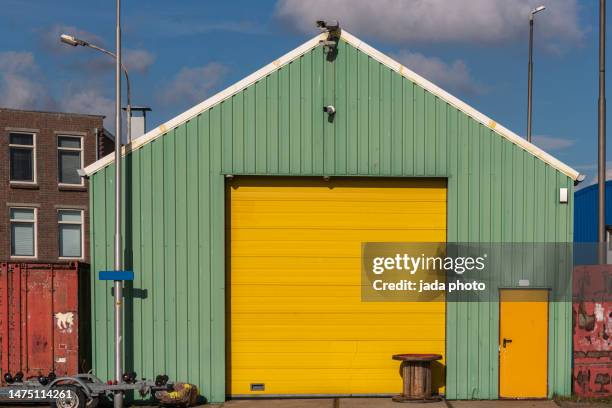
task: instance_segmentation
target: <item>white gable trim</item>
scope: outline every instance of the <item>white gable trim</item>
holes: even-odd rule
[[[475,109],[394,60],[360,40],[342,29],[341,39],[380,63],[388,67],[426,90],[495,132],[574,180],[578,180],[581,175],[575,170],[513,132],[509,130]],[[122,148],[122,156],[145,145],[217,104],[241,91],[285,65],[298,58],[319,45],[320,41],[326,39],[326,34],[322,33],[297,48],[238,82],[133,141],[132,143]],[[85,173],[89,176],[114,162],[114,153],[93,163],[85,168]]]

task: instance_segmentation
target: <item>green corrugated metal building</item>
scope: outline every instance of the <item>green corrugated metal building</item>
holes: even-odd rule
[[[447,182],[447,241],[454,242],[571,242],[573,234],[573,189],[579,173],[343,30],[333,56],[321,42],[328,37],[323,33],[248,77],[157,128],[124,148],[124,221],[125,267],[135,270],[136,278],[126,300],[126,366],[148,378],[160,373],[199,385],[202,393],[209,401],[223,401],[226,397],[228,376],[227,311],[227,221],[226,190],[227,176],[301,176],[413,178],[439,178]],[[446,308],[446,397],[452,399],[494,399],[499,397],[499,304],[495,302],[448,302]],[[113,227],[114,175],[113,156],[108,156],[85,169],[91,179],[91,258],[94,271],[111,269],[113,264]],[[548,309],[548,359],[547,396],[571,394],[571,303],[551,300]],[[92,285],[93,368],[100,378],[113,377],[113,322],[111,285],[96,280]],[[333,120],[321,109],[328,104],[337,108]],[[559,202],[560,188],[569,190],[568,203]]]

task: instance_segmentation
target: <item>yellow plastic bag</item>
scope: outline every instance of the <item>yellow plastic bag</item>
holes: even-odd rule
[[[197,386],[187,383],[178,382],[173,385],[173,391],[157,391],[154,396],[159,400],[162,405],[171,406],[192,406],[196,404],[199,393]]]

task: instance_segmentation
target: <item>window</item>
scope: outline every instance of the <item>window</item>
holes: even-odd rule
[[[30,133],[23,133],[11,132],[9,135],[10,165],[10,182],[32,183],[36,183],[35,161],[35,135]]]
[[[32,208],[10,208],[10,217],[11,249],[11,257],[36,257],[36,210]]]
[[[59,238],[59,258],[82,258],[83,252],[83,210],[58,210]]]
[[[59,183],[67,185],[83,185],[83,179],[78,175],[77,171],[83,167],[82,142],[82,137],[78,136],[58,136],[58,167]]]

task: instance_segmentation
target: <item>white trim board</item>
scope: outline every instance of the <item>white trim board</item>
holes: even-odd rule
[[[580,179],[580,173],[513,132],[509,130],[454,96],[445,91],[386,55],[375,49],[342,29],[341,39],[362,52],[408,79],[488,128],[556,169],[574,180]],[[238,82],[145,134],[122,148],[122,156],[143,146],[156,139],[170,130],[177,127],[224,100],[229,98],[316,47],[327,37],[327,33],[322,33],[257,71]],[[89,176],[114,162],[114,154],[110,154],[86,167],[84,172]]]

